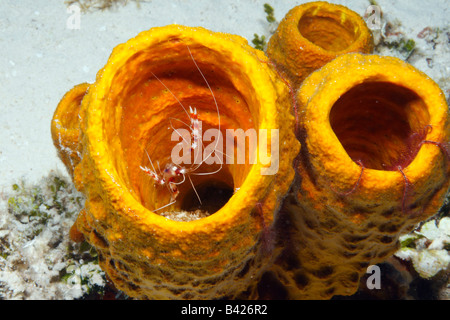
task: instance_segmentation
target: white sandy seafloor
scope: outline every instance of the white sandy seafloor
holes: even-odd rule
[[[0,299],[75,299],[100,288],[105,284],[104,276],[90,253],[90,248],[72,244],[68,239],[68,231],[83,203],[83,197],[75,191],[62,164],[58,158],[50,134],[50,121],[57,105],[64,93],[77,84],[84,82],[94,82],[97,71],[104,66],[113,48],[149,28],[175,23],[191,26],[202,26],[212,30],[241,35],[251,41],[255,33],[269,37],[270,26],[265,19],[263,4],[267,2],[274,7],[276,20],[280,21],[290,8],[308,1],[265,0],[154,0],[134,2],[105,11],[94,10],[80,15],[80,29],[68,29],[68,20],[74,12],[68,12],[63,0],[0,0]],[[448,99],[450,94],[450,33],[449,24],[450,6],[448,0],[376,0],[383,12],[380,30],[374,31],[379,42],[378,53],[397,56],[409,62],[427,74],[439,84]],[[428,227],[429,242],[417,244],[416,250],[424,249],[435,241],[432,250],[442,250],[427,258],[426,263],[433,265],[424,271],[429,277],[448,266],[448,252],[443,248],[449,240],[448,222]],[[365,0],[340,0],[331,2],[345,5],[363,16],[370,2]],[[413,52],[388,44],[403,43],[410,39],[416,41]],[[402,252],[401,258],[420,261],[420,252]],[[448,287],[441,297],[448,297]],[[421,32],[429,26],[432,32]]]

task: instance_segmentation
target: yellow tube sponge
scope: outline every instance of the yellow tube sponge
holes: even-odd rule
[[[73,175],[73,170],[80,160],[79,140],[80,136],[79,123],[78,115],[82,100],[86,93],[90,84],[84,83],[76,86],[65,94],[55,111],[51,123],[51,133],[54,145],[56,146],[59,156],[71,175]]]
[[[373,36],[362,18],[355,12],[341,5],[336,5],[321,1],[307,3],[297,6],[290,10],[280,23],[276,31],[269,41],[267,51],[269,57],[286,76],[294,87],[298,86],[310,73],[326,64],[339,55],[352,52],[371,53],[373,49]]]
[[[357,54],[346,54],[337,58],[309,76],[303,83],[297,94],[300,116],[300,140],[302,147],[296,167],[299,175],[296,192],[286,200],[282,212],[286,223],[282,224],[286,237],[280,242],[285,248],[270,273],[286,290],[285,295],[291,298],[326,299],[336,295],[350,295],[356,292],[361,275],[365,273],[368,266],[382,261],[398,250],[398,236],[410,231],[419,222],[437,213],[449,188],[449,172],[447,143],[450,139],[448,108],[444,94],[430,78],[410,65],[396,58]]]
[[[263,53],[250,47],[244,39],[237,36],[177,25],[151,29],[116,47],[84,98],[79,113],[81,134],[80,147],[82,158],[74,170],[74,183],[87,197],[85,209],[81,211],[71,235],[80,241],[80,234],[98,250],[100,265],[117,287],[133,297],[143,299],[211,299],[235,297],[248,288],[269,263],[272,255],[261,253],[269,240],[264,238],[294,178],[293,158],[298,154],[300,145],[294,135],[288,88],[271,69]],[[175,147],[179,145],[181,129],[186,129],[195,140],[199,126],[197,119],[201,120],[204,134],[210,129],[220,130],[224,141],[228,139],[226,130],[268,131],[267,154],[279,149],[280,157],[272,158],[270,163],[260,161],[239,163],[223,150],[216,149],[215,156],[224,156],[219,163],[187,166],[177,180],[168,174]],[[176,221],[166,218],[178,212],[194,216],[198,208],[205,217],[189,222]],[[235,143],[232,151],[235,156],[246,147]],[[273,166],[277,169],[268,175],[263,173]],[[254,154],[250,151],[244,154],[248,157]],[[55,144],[59,149],[66,144]],[[160,184],[162,177],[169,177]],[[260,152],[260,143],[255,152]]]

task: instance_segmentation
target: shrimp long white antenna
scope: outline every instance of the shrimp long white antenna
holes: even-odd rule
[[[154,212],[158,211],[171,205],[175,203],[176,201],[177,200],[173,201],[159,208],[152,210]]]
[[[200,197],[195,187],[191,178],[190,177],[189,175],[188,177],[190,182],[197,197],[200,203],[201,206],[202,204],[202,202]]]
[[[176,128],[173,126],[172,120],[175,120],[180,122],[185,125],[189,128],[189,125],[183,121],[179,119],[171,117],[169,119],[171,128],[177,133],[179,137],[181,137],[184,142],[188,145],[190,145],[190,142],[187,141],[184,136],[180,133],[178,129],[174,129]]]
[[[216,107],[218,118],[218,131],[220,132],[221,125],[220,118],[220,113],[217,101],[213,92],[211,88],[209,83],[201,70],[198,65],[194,58],[190,49],[188,45],[186,45],[192,60],[194,63],[197,69],[201,75],[207,86],[212,96]],[[217,138],[216,143],[214,150],[216,150],[219,142],[219,138],[218,140]],[[203,160],[204,161],[209,158],[212,154],[212,152]]]
[[[221,161],[220,160],[220,158],[218,158],[220,162],[220,166],[219,169],[216,170],[212,172],[200,172],[198,173],[194,171],[198,168],[198,167],[192,170],[190,170],[190,174],[195,175],[209,175],[214,174],[220,172],[223,166],[223,162]],[[216,152],[221,153],[220,151],[216,150],[213,151]]]
[[[214,174],[220,172],[220,171],[222,168],[222,163],[220,167],[220,168],[215,171],[211,172],[207,172],[197,173],[193,172],[189,174],[196,175],[209,175]]]
[[[188,112],[184,106],[181,102],[171,90],[165,85],[163,81],[162,81],[151,71],[150,71],[153,76],[162,84],[175,99],[180,105],[188,116],[190,119],[190,116]]]
[[[170,123],[171,123],[171,127],[174,128],[172,123],[172,119],[173,120],[177,121],[181,123],[187,127],[190,128],[190,125],[189,125],[185,122],[177,118],[171,117],[169,117]],[[178,131],[177,133],[179,134]]]
[[[155,172],[156,174],[156,171],[151,159],[146,149],[144,149],[146,153],[150,163],[152,167],[154,173]]]

